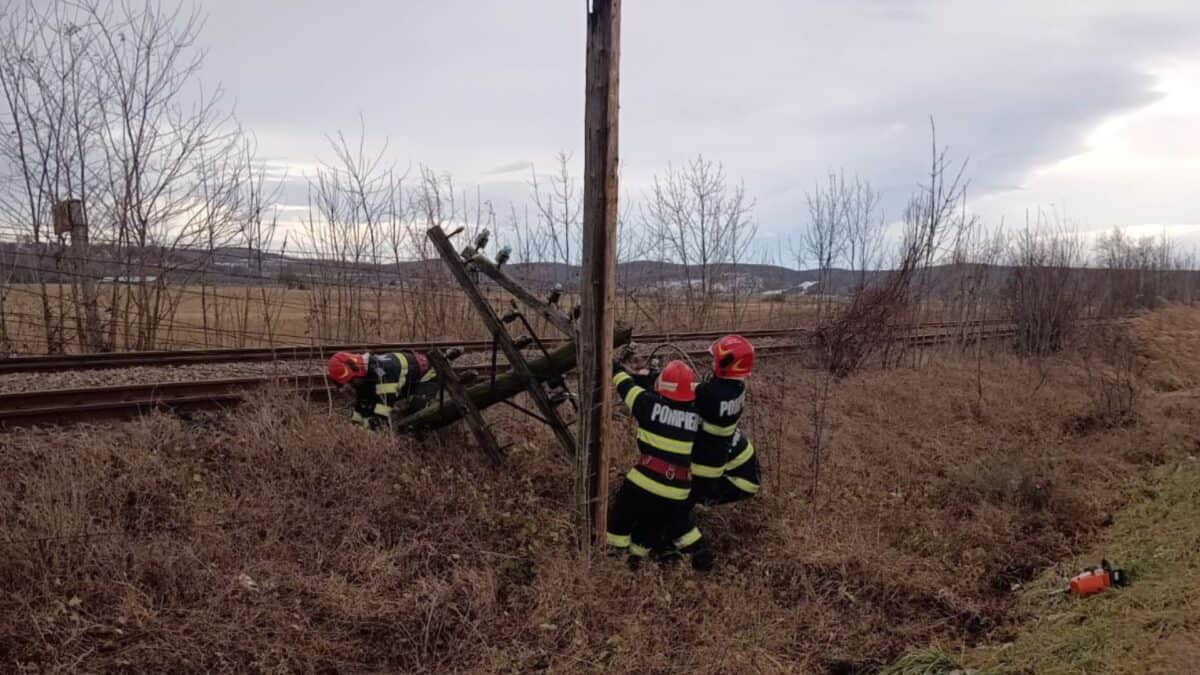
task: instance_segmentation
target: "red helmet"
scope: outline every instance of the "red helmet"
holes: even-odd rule
[[[714,342],[709,349],[713,359],[713,370],[716,377],[727,379],[744,379],[750,375],[754,360],[754,348],[748,340],[739,335],[727,335]]]
[[[692,370],[685,362],[678,360],[673,360],[666,365],[659,375],[655,383],[655,390],[664,397],[678,402],[690,402],[695,400],[695,378]]]
[[[366,374],[366,363],[363,355],[349,352],[338,352],[331,357],[328,363],[327,377],[338,384],[343,385]]]

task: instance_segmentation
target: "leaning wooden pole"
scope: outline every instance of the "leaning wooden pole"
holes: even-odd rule
[[[606,527],[608,486],[608,454],[613,397],[610,381],[613,340],[618,192],[618,142],[620,23],[621,0],[592,0],[587,19],[584,210],[581,285],[581,312],[578,326],[580,389],[580,450],[577,461],[578,524],[580,546],[588,558],[592,546],[603,547]]]

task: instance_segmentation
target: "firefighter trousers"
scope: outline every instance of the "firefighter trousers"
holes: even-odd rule
[[[618,490],[611,504],[608,520],[607,541],[612,548],[627,551],[632,557],[643,558],[653,554],[657,556],[667,556],[679,551],[693,555],[706,548],[706,543],[693,522],[691,505],[688,500],[673,500],[651,493],[626,479]]]
[[[754,496],[758,492],[761,479],[757,456],[753,455],[750,459],[736,468],[728,471],[719,478],[693,478],[691,501],[695,503],[713,506],[741,501]]]

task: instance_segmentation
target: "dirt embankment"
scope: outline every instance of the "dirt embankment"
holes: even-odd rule
[[[1200,443],[1200,401],[1186,393],[1193,373],[1172,396],[1150,391],[1120,427],[1078,423],[1096,417],[1096,372],[1067,357],[1036,364],[993,353],[980,361],[947,355],[919,369],[860,374],[831,390],[829,444],[813,499],[809,442],[813,373],[772,363],[755,375],[746,423],[765,464],[763,493],[754,502],[699,513],[701,527],[718,549],[719,568],[701,577],[685,567],[630,571],[611,559],[585,570],[571,554],[570,471],[543,430],[506,412],[489,411],[503,439],[518,441],[504,470],[489,469],[458,431],[420,443],[367,433],[298,403],[267,401],[199,424],[158,417],[109,429],[17,433],[0,436],[0,663],[16,668],[107,670],[531,671],[661,672],[804,671],[871,672],[913,646],[940,640],[970,644],[1005,637],[1015,590],[1056,561],[1084,549],[1138,489],[1149,466],[1167,462]],[[1154,327],[1137,329],[1147,373],[1185,371],[1156,342]],[[628,421],[617,421],[624,443],[613,478],[633,457]],[[1200,332],[1170,338],[1200,351]],[[1196,313],[1173,319],[1200,329]]]

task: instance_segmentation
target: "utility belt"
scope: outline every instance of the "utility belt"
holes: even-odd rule
[[[669,480],[687,481],[691,481],[691,472],[689,468],[673,464],[654,456],[643,454],[639,458],[637,465]]]

